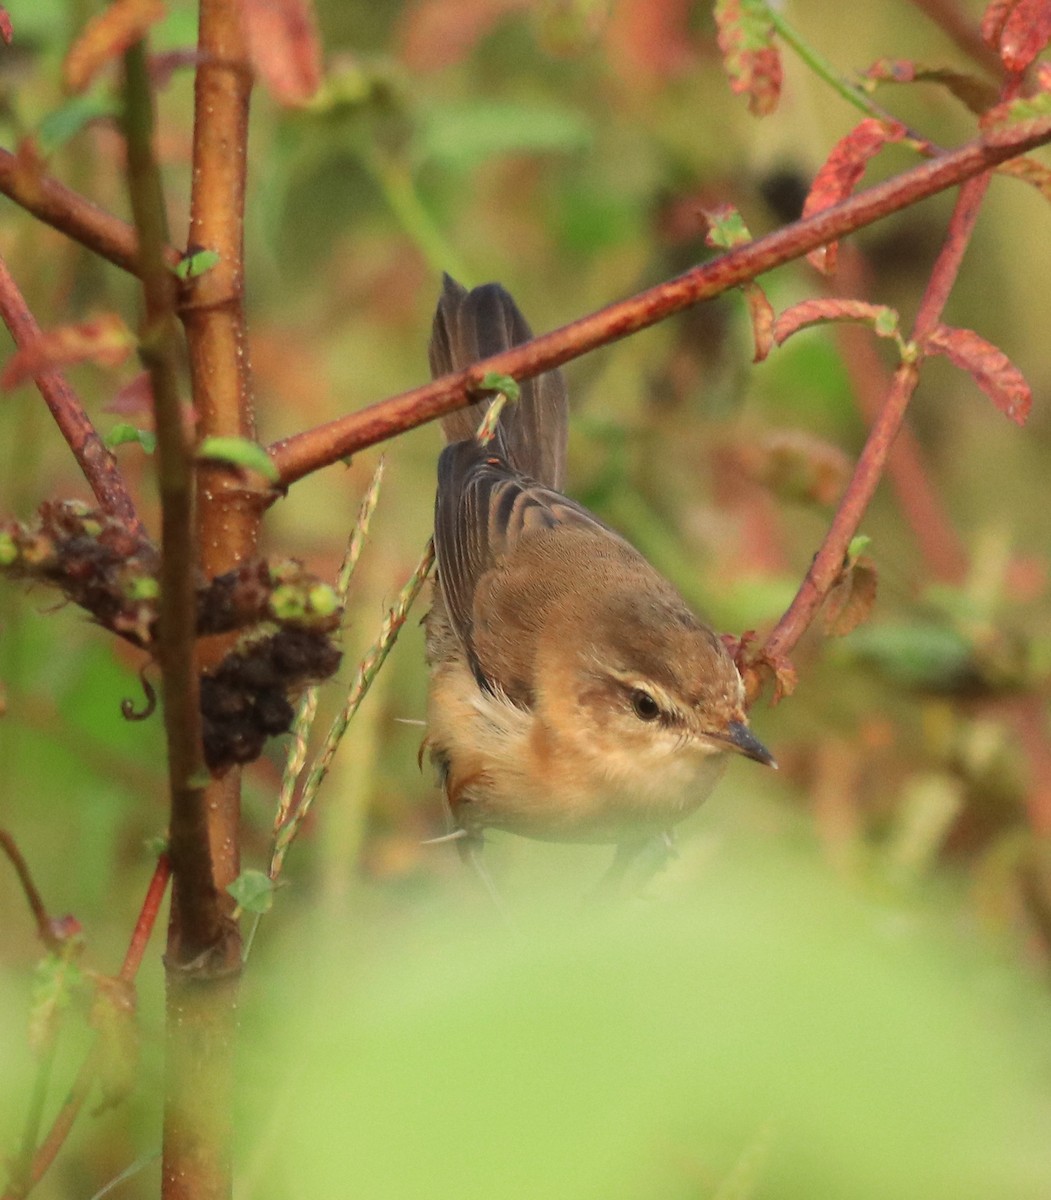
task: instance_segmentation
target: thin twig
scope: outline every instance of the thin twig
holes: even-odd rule
[[[157,464],[162,516],[158,649],[161,667],[171,800],[170,851],[181,958],[193,961],[219,942],[222,929],[217,890],[214,883],[202,778],[206,779],[202,750],[198,676],[195,659],[196,609],[193,515],[193,461],[184,433],[179,393],[177,360],[176,281],[163,259],[168,240],[166,215],[159,171],[153,149],[153,99],[144,43],[138,42],[125,53],[125,114],[130,198],[140,242],[140,262],[146,313],[140,345],[152,385],[157,439]]]
[[[15,869],[37,926],[38,936],[46,948],[53,953],[60,953],[64,940],[57,932],[40,893],[35,884],[28,866],[12,835],[7,831],[0,828],[0,844]]]
[[[1016,137],[989,142],[979,139],[861,192],[835,206],[726,253],[679,276],[461,371],[271,445],[270,453],[286,486],[314,471],[474,401],[486,373],[508,374],[521,383],[573,358],[659,322],[671,314],[712,297],[858,229],[946,189],[1051,140],[1051,121],[1020,129]]]
[[[87,414],[79,398],[59,369],[48,369],[33,378],[35,383],[101,507],[126,523],[133,532],[143,532],[135,507],[114,457],[105,445]],[[38,339],[42,333],[4,261],[0,258],[0,314],[17,346],[21,347]]]
[[[794,599],[758,653],[776,664],[789,654],[809,626],[841,572],[847,550],[883,474],[889,450],[900,427],[919,378],[919,361],[902,363],[895,372],[887,398],[872,428],[828,531]],[[973,231],[990,176],[986,173],[963,184],[948,227],[946,239],[932,272],[918,310],[911,340],[920,348],[939,320]],[[758,689],[759,678],[753,674],[749,682],[752,693]]]
[[[47,174],[29,175],[21,168],[17,156],[0,148],[0,191],[28,212],[118,267],[132,274],[139,274],[137,234],[133,226],[99,207]],[[174,267],[181,257],[179,251],[169,245],[164,253],[167,262]]]

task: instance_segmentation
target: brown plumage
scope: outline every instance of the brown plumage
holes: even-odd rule
[[[426,625],[430,683],[428,746],[442,774],[453,821],[470,836],[494,826],[542,839],[632,844],[665,831],[699,805],[716,781],[728,749],[771,764],[773,760],[747,727],[740,676],[722,642],[688,607],[676,590],[628,542],[582,506],[562,494],[568,409],[561,374],[552,372],[523,384],[519,402],[505,409],[492,443],[482,447],[474,436],[489,401],[485,399],[442,420],[449,443],[439,459],[434,531],[438,578]],[[430,355],[434,376],[459,370],[532,336],[509,294],[495,283],[468,292],[447,277],[436,315]]]

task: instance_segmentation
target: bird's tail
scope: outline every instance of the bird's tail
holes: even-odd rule
[[[532,332],[507,290],[493,282],[468,291],[446,274],[442,293],[435,315],[429,353],[433,378],[460,370],[530,339]],[[496,436],[498,450],[515,470],[559,491],[564,482],[568,420],[566,389],[561,373],[556,370],[522,383],[519,401],[504,408]],[[441,423],[447,442],[457,442],[473,438],[490,401],[487,397],[443,417]]]

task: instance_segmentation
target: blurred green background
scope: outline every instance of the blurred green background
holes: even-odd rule
[[[871,622],[841,640],[812,633],[797,650],[798,693],[753,721],[782,764],[778,775],[736,762],[707,806],[681,830],[681,855],[638,896],[608,913],[586,903],[608,851],[493,837],[486,856],[518,928],[508,930],[450,848],[419,844],[442,829],[436,786],[417,756],[425,689],[422,636],[414,616],[354,723],[247,964],[239,1152],[242,1196],[487,1197],[1046,1197],[1051,1194],[1051,1032],[1045,988],[1051,938],[1051,865],[1027,818],[1047,737],[1051,435],[1047,201],[1020,181],[995,179],[945,319],[998,343],[1026,374],[1037,398],[1028,428],[1019,431],[946,362],[926,365],[911,417],[933,483],[972,561],[959,586],[938,585],[888,486],[863,522],[880,587]],[[249,321],[260,438],[268,442],[421,383],[440,272],[505,283],[540,332],[662,279],[707,256],[699,207],[733,202],[756,235],[793,219],[816,167],[860,116],[787,53],[781,108],[761,122],[728,90],[709,5],[668,0],[318,2],[328,79],[313,109],[283,110],[261,89],[254,98],[246,240]],[[861,363],[831,329],[806,332],[755,367],[745,306],[735,293],[571,365],[571,491],[638,544],[723,631],[768,630],[789,601],[827,525],[839,487],[865,436],[854,393]],[[161,722],[124,723],[119,701],[140,695],[139,660],[44,591],[0,590],[0,824],[14,833],[50,908],[81,920],[90,968],[116,970],[152,867],[147,840],[165,829]],[[83,1120],[38,1196],[89,1196],[133,1162],[143,1166],[114,1195],[156,1193],[162,980],[159,933],[140,977],[141,1085],[122,1106]],[[387,476],[348,608],[344,676],[349,676],[427,540],[439,433],[427,426],[386,446]],[[45,328],[116,309],[134,326],[138,301],[133,282],[2,201],[0,249]],[[0,57],[0,137],[9,148],[62,107],[60,59],[93,7],[82,0],[14,2],[15,44]],[[26,1037],[40,947],[12,871],[0,868],[0,1148],[16,1149],[35,1067]],[[850,77],[883,55],[968,66],[960,51],[906,0],[789,8],[804,35]],[[379,449],[299,483],[267,516],[265,550],[333,576]],[[28,518],[43,498],[88,495],[34,390],[24,385],[0,403],[0,514]],[[870,299],[900,308],[907,329],[952,208],[946,194],[855,238]],[[118,134],[100,120],[56,148],[49,169],[109,209],[127,215]],[[174,238],[185,236],[193,80],[182,70],[159,95],[159,135]],[[920,85],[879,95],[896,114],[945,147],[973,137],[974,118],[946,92]],[[244,865],[265,869],[283,747],[246,772]],[[101,430],[127,419],[113,403],[137,370],[71,369],[70,376]],[[778,310],[826,286],[801,263],[762,281]],[[75,1013],[63,1035],[46,1112],[56,1107],[88,1035]],[[194,6],[173,3],[153,49],[181,49],[195,42]],[[147,514],[156,519],[150,461],[137,445],[117,451]],[[912,165],[910,151],[892,146],[869,169],[872,180]],[[320,729],[339,698],[326,689]]]

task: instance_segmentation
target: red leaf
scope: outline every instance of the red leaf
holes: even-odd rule
[[[150,27],[165,16],[164,0],[116,0],[89,21],[66,55],[62,70],[64,87],[68,92],[77,93],[84,91],[103,67],[111,60],[121,55],[132,45],[143,38]]]
[[[742,285],[751,318],[754,342],[754,353],[753,362],[762,362],[768,355],[773,344],[772,331],[774,323],[774,310],[762,287],[753,280]]]
[[[0,36],[6,44],[11,45],[14,36],[13,27],[10,16],[5,6],[0,5]]]
[[[940,325],[930,334],[925,346],[926,351],[944,355],[956,366],[972,375],[978,385],[993,402],[997,409],[1019,425],[1024,424],[1032,405],[1032,393],[1023,375],[1003,352],[973,331]]]
[[[1007,15],[1000,32],[998,49],[1002,60],[1009,70],[1019,72],[1026,70],[1051,40],[1051,0],[1018,0]]]
[[[102,411],[129,418],[135,417],[143,424],[150,424],[154,416],[154,402],[150,377],[146,370],[138,373],[118,390],[109,401],[102,406]]]
[[[831,207],[849,196],[863,175],[867,164],[887,143],[901,140],[907,134],[903,124],[866,117],[858,126],[838,142],[816,176],[804,206],[803,216],[807,217]],[[836,246],[835,242],[807,256],[814,266],[830,275],[835,271]]]
[[[765,3],[760,0],[717,0],[714,13],[717,26],[717,39],[732,90],[737,94],[747,94],[750,111],[757,116],[769,115],[777,107],[782,83],[782,63],[774,42],[774,29]]]
[[[529,0],[422,0],[410,7],[403,21],[400,35],[401,49],[400,56],[407,65],[418,70],[435,70],[452,65],[465,59],[479,42],[509,13],[527,7]]]
[[[991,0],[983,15],[980,26],[980,33],[982,38],[991,49],[999,52],[1001,35],[1008,16],[1017,0]]]
[[[898,314],[892,308],[849,299],[821,298],[802,302],[783,311],[774,322],[772,333],[775,343],[780,346],[791,336],[802,329],[827,321],[860,321],[869,324],[880,337],[897,338]]]
[[[10,389],[24,381],[60,366],[89,362],[108,367],[120,365],[128,358],[136,343],[135,338],[116,314],[105,314],[90,321],[58,327],[44,333],[19,348],[8,362],[0,378],[0,387]]]
[[[292,107],[305,105],[316,95],[322,80],[322,57],[312,0],[241,0],[243,21],[251,61],[268,91],[279,103]]]

